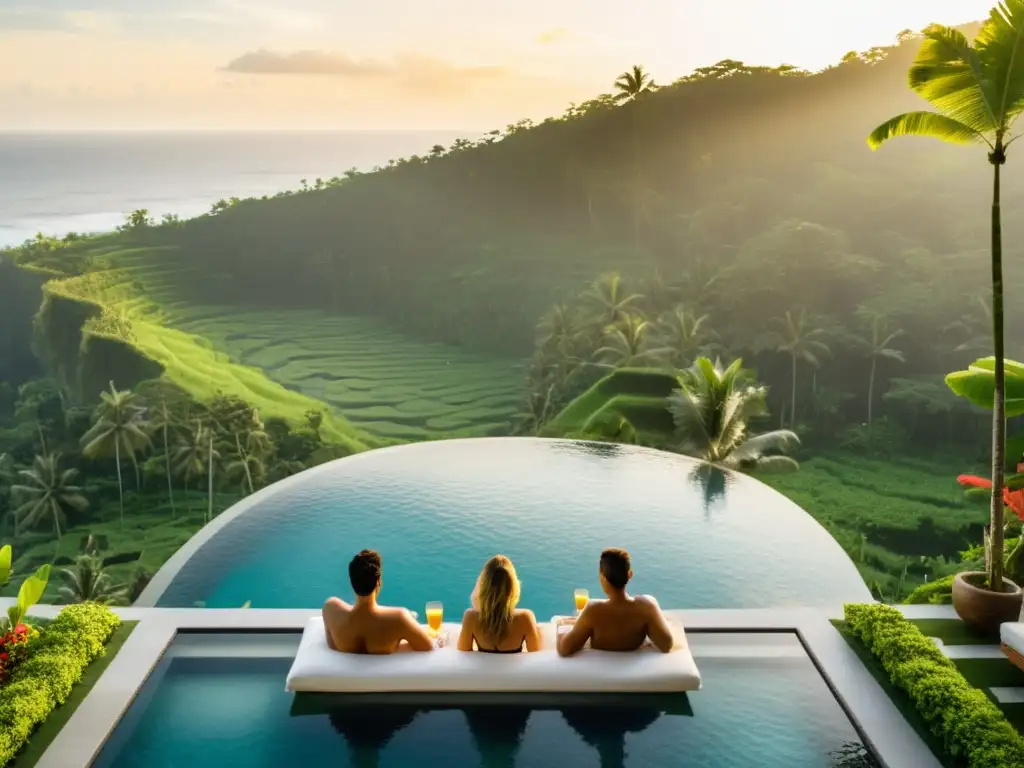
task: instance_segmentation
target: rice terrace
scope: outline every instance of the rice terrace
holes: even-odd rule
[[[94,251],[96,262],[91,273],[56,283],[51,290],[102,305],[103,315],[129,322],[135,345],[167,370],[167,376],[198,396],[234,392],[264,409],[267,414],[293,418],[312,408],[342,413],[350,428],[336,415],[327,416],[328,434],[366,444],[403,440],[482,436],[506,428],[522,397],[522,360],[491,358],[450,345],[412,340],[370,318],[332,315],[322,310],[274,309],[193,302],[189,295],[196,283],[209,282],[172,249]]]

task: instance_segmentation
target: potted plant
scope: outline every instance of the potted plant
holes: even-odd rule
[[[996,486],[991,480],[961,475],[960,484],[978,489],[991,499],[991,518],[984,535],[985,572],[971,571],[957,574],[952,585],[952,599],[955,610],[963,621],[984,632],[997,633],[1000,623],[1019,620],[1021,614],[1024,590],[1003,573],[1007,563],[1005,551],[1006,513],[1007,508],[1024,520],[1024,473],[1007,474],[1016,468],[1018,456],[1007,456],[1005,448],[994,457],[993,475],[1000,484]],[[995,398],[995,362],[992,357],[975,361],[966,371],[953,372],[946,377],[947,384],[954,393],[981,407],[992,409]],[[1005,410],[1007,418],[1024,415],[1024,364],[1005,360]],[[1019,545],[1013,552],[1012,565],[1016,567],[1021,551]]]

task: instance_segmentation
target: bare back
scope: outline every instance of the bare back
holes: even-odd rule
[[[660,650],[667,652],[672,648],[674,641],[671,631],[656,601],[647,597],[632,598],[627,596],[613,600],[598,600],[589,602],[569,632],[559,639],[559,652],[563,655],[570,655],[582,649],[589,639],[591,648],[598,650],[627,652],[639,649],[648,638]]]
[[[457,649],[464,651],[478,650],[493,653],[512,653],[524,650],[531,652],[540,651],[542,642],[539,628],[532,610],[516,609],[507,635],[498,644],[484,633],[480,624],[479,610],[469,608],[464,615]]]
[[[416,623],[410,612],[405,609],[371,605],[350,605],[337,598],[330,598],[323,607],[324,624],[329,646],[334,650],[349,653],[374,654],[391,654],[398,650],[403,642],[407,643],[411,650],[425,651],[434,649],[433,643],[426,631]]]

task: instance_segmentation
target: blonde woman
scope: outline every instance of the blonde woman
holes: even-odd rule
[[[521,586],[512,562],[504,555],[497,555],[486,563],[479,577],[471,599],[473,605],[464,615],[458,646],[458,650],[501,654],[522,652],[524,646],[529,653],[541,649],[541,636],[533,611],[517,608]]]

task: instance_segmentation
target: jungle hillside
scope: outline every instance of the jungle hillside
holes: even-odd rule
[[[271,197],[223,200],[195,220],[136,210],[118,231],[101,235],[43,234],[0,255],[0,539],[13,540],[19,573],[49,561],[124,585],[123,600],[138,593],[158,566],[200,526],[246,493],[322,461],[396,442],[512,434],[628,441],[681,451],[676,435],[696,397],[714,398],[727,380],[750,384],[742,407],[754,432],[776,434],[736,467],[754,473],[808,510],[843,544],[879,597],[898,601],[977,560],[986,510],[965,499],[957,475],[984,471],[990,451],[990,416],[949,391],[944,376],[992,353],[987,213],[991,181],[984,150],[899,141],[872,153],[864,139],[890,115],[923,107],[905,82],[921,36],[905,30],[894,44],[854,53],[819,73],[722,61],[661,85],[633,66],[604,93],[537,124],[527,120],[391,161],[370,172],[325,168],[323,176]],[[1024,185],[1012,161],[1004,174],[1007,357],[1024,359],[1022,261]],[[610,398],[621,397],[612,419],[592,418]]]

